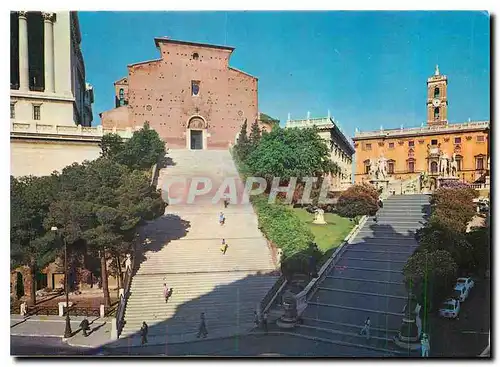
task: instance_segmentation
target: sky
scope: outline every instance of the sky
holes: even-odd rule
[[[490,120],[490,18],[486,12],[425,12],[360,12],[310,12],[287,11],[279,12],[171,12],[79,12],[83,54],[86,66],[86,80],[94,86],[95,97],[93,126],[100,124],[99,113],[114,107],[114,91],[113,82],[127,75],[127,64],[158,58],[159,53],[154,44],[154,37],[167,36],[174,39],[236,47],[230,59],[230,65],[258,77],[259,111],[285,122],[289,113],[292,119],[306,118],[308,111],[312,117],[324,117],[330,111],[346,135],[352,136],[357,127],[361,131],[416,126],[426,121],[426,80],[433,74],[437,63],[442,74],[448,75],[448,121]]]

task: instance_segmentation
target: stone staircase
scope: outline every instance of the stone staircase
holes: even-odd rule
[[[386,198],[383,208],[379,210],[377,224],[371,217],[366,223],[351,243],[347,247],[335,265],[317,287],[303,314],[303,324],[297,326],[294,332],[310,337],[329,340],[335,343],[348,343],[380,352],[380,356],[403,355],[408,353],[401,350],[393,343],[393,339],[397,334],[402,322],[403,310],[407,297],[402,271],[407,259],[418,246],[414,237],[415,231],[423,225],[430,210],[428,195],[397,195]],[[370,317],[372,327],[370,341],[358,334],[366,317]]]
[[[225,334],[230,335],[248,330],[253,324],[253,313],[259,303],[276,281],[275,268],[267,242],[258,228],[258,221],[251,204],[232,203],[225,209],[222,202],[214,203],[210,200],[226,177],[236,177],[237,186],[242,187],[229,151],[206,151],[170,150],[167,156],[171,161],[160,172],[158,184],[166,196],[177,197],[173,189],[168,190],[168,181],[172,178],[181,178],[189,180],[195,177],[208,177],[214,185],[209,194],[200,198],[196,197],[192,205],[183,201],[167,206],[165,215],[144,228],[143,236],[151,240],[144,250],[144,257],[132,280],[131,289],[125,313],[125,324],[121,337],[136,336],[144,320],[149,324],[149,337],[187,340],[194,339],[199,325],[200,313],[204,311],[209,334]],[[163,283],[173,289],[172,295],[166,304],[163,296]],[[219,251],[223,237],[229,246],[225,255]],[[219,224],[219,214],[222,210],[226,219],[224,227]]]

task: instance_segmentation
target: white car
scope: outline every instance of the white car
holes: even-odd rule
[[[469,295],[469,288],[466,287],[465,284],[456,284],[454,288],[452,297],[459,300],[460,302],[464,302],[467,298]]]
[[[456,285],[465,285],[465,286],[468,290],[469,291],[473,288],[475,284],[471,277],[462,277],[457,279]]]
[[[455,319],[458,317],[460,310],[460,301],[456,299],[451,298],[443,302],[439,310],[439,315],[442,317],[451,318]]]

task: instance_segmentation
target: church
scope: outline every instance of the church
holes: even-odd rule
[[[432,187],[437,187],[443,160],[449,162],[454,169],[453,175],[466,183],[485,184],[489,179],[489,158],[490,154],[489,141],[490,121],[472,121],[461,123],[449,123],[447,118],[449,101],[447,94],[448,78],[440,73],[438,65],[435,72],[427,81],[427,124],[420,127],[393,129],[381,129],[377,131],[361,132],[357,130],[353,139],[356,152],[355,182],[358,183],[371,180],[374,163],[382,159],[389,179],[405,181],[416,177],[423,173],[429,176]]]
[[[164,38],[153,39],[161,57],[157,59],[128,65],[128,75],[115,82],[115,108],[100,114],[104,128],[134,128],[148,122],[151,127],[157,131],[169,148],[180,149],[225,149],[234,144],[243,123],[247,121],[248,127],[259,118],[258,107],[258,79],[229,65],[230,58],[235,48],[231,47],[182,41]]]

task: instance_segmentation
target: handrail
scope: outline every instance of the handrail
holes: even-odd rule
[[[131,263],[132,262],[130,270],[127,267],[124,282],[124,289],[123,296],[120,297],[119,303],[117,308],[116,317],[116,327],[118,338],[124,326],[124,319],[126,306],[127,302],[130,292],[131,281],[133,273],[135,269],[135,265],[136,251],[137,246],[135,244]]]
[[[278,279],[274,284],[268,291],[260,303],[260,309],[261,313],[263,313],[267,311],[271,306],[274,301],[279,294],[286,285],[287,283],[286,277],[284,275],[280,275]]]

